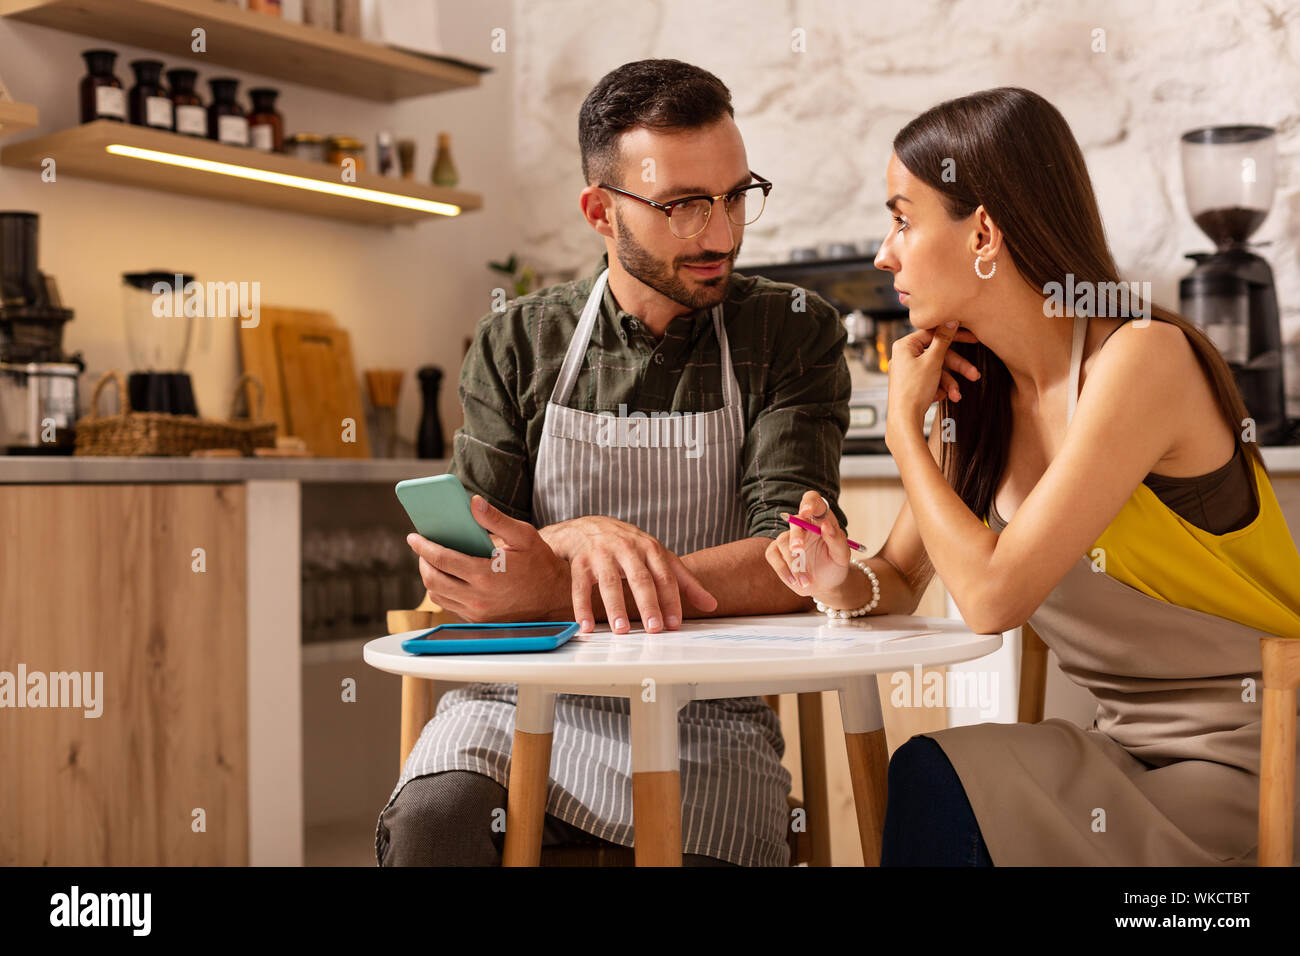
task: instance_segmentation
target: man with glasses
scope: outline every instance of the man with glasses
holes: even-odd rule
[[[844,524],[838,504],[839,464],[850,390],[842,324],[829,304],[801,289],[732,272],[745,230],[763,211],[773,184],[750,169],[727,89],[711,72],[671,59],[628,63],[603,77],[580,108],[579,139],[585,181],[578,205],[607,250],[592,275],[513,300],[505,312],[482,318],[460,380],[466,422],[456,435],[451,469],[474,497],[475,516],[502,548],[505,570],[412,536],[424,583],[436,603],[470,621],[577,619],[587,631],[603,620],[615,634],[672,631],[685,617],[786,613],[812,606],[780,585],[763,554],[807,489],[818,490]],[[446,693],[410,756],[377,827],[380,865],[499,864],[510,746],[517,698],[514,684],[479,684]],[[782,766],[783,743],[776,714],[761,698],[693,701],[679,712],[684,863],[691,865],[787,865],[790,775]],[[633,845],[631,759],[627,699],[557,695],[543,844]],[[683,415],[694,429],[690,448],[681,441]]]

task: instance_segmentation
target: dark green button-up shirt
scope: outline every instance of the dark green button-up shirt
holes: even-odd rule
[[[796,512],[803,493],[813,488],[830,501],[842,526],[846,520],[838,505],[840,455],[849,417],[850,376],[843,352],[846,332],[835,310],[823,300],[790,285],[732,273],[723,305],[724,320],[742,401],[746,434],[741,453],[739,493],[751,536],[775,537],[787,528],[778,512]],[[504,311],[481,318],[458,385],[466,422],[455,434],[451,467],[470,494],[479,493],[504,512],[520,520],[532,521],[532,482],[547,404],[588,295],[608,260],[605,256],[591,275],[512,300]],[[708,308],[674,319],[659,339],[636,316],[621,309],[608,285],[594,332],[567,406],[588,412],[619,410],[705,412],[723,407],[721,355]]]

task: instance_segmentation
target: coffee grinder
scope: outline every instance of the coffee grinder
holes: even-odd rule
[[[0,428],[0,446],[6,454],[72,454],[74,449],[79,377],[85,366],[80,354],[66,355],[61,347],[64,325],[73,318],[73,312],[61,305],[54,280],[38,269],[38,215],[28,212],[0,211]]]
[[[1181,161],[1187,202],[1194,221],[1216,245],[1216,252],[1187,254],[1197,265],[1179,284],[1181,313],[1209,336],[1231,368],[1243,400],[1256,425],[1256,439],[1263,445],[1287,444],[1290,430],[1286,415],[1280,318],[1272,271],[1265,260],[1253,252],[1247,242],[1267,217],[1274,198],[1276,144],[1275,129],[1263,126],[1237,125],[1198,128],[1181,137]]]

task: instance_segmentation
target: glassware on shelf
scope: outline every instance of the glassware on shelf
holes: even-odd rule
[[[222,77],[209,79],[212,95],[212,100],[208,108],[208,137],[224,144],[246,147],[250,145],[248,120],[243,107],[236,101],[239,79]]]
[[[174,129],[174,107],[171,97],[162,84],[163,62],[155,59],[140,59],[130,62],[136,81],[129,93],[129,116],[132,124],[170,131]]]
[[[335,134],[326,138],[326,161],[332,165],[341,166],[349,159],[353,162],[352,170],[359,174],[366,171],[366,145],[360,140],[350,135]]]
[[[327,638],[325,631],[327,620],[327,602],[326,583],[324,579],[324,544],[321,532],[313,530],[303,535],[301,569],[302,588],[301,597],[301,619],[302,639],[304,643],[314,643]]]
[[[121,82],[114,73],[114,64],[118,53],[112,50],[96,49],[84,51],[82,55],[87,65],[87,74],[80,82],[80,114],[82,124],[101,119],[127,122],[127,96]]]
[[[325,163],[326,156],[325,138],[318,134],[307,132],[300,132],[288,136],[284,141],[284,153],[309,162]]]
[[[358,598],[357,573],[358,569],[358,550],[353,532],[341,529],[330,535],[335,561],[335,570],[332,593],[336,617],[336,639],[346,639],[352,637],[356,630]]]
[[[301,625],[304,644],[372,638],[387,632],[387,611],[414,609],[427,596],[419,575],[418,558],[405,543],[405,532],[379,525],[360,530],[342,529],[311,529],[303,533],[301,568]]]
[[[378,595],[371,569],[370,551],[365,532],[340,531],[343,568],[348,577],[351,600],[347,620],[354,632],[364,633],[365,628],[373,622]]]
[[[343,570],[337,538],[337,532],[328,531],[322,533],[321,540],[320,566],[321,598],[320,609],[321,619],[317,632],[319,640],[332,641],[345,637],[350,627],[351,604],[350,583]]]
[[[207,111],[195,89],[197,78],[197,71],[185,67],[167,71],[166,76],[171,89],[171,98],[173,106],[175,132],[199,138],[207,138]]]
[[[375,530],[375,551],[378,562],[381,581],[380,587],[381,621],[386,626],[387,611],[415,608],[414,604],[407,604],[408,582],[411,575],[410,562],[406,559],[413,556],[402,537],[386,528],[380,528]],[[416,568],[418,579],[418,564]]]
[[[431,175],[431,180],[434,185],[446,187],[455,187],[459,181],[458,173],[451,155],[451,142],[449,133],[441,132],[438,137],[438,146],[435,161]]]
[[[262,87],[250,90],[249,94],[252,104],[252,110],[248,118],[250,142],[253,148],[266,152],[281,152],[283,148],[283,118],[276,108],[276,103],[279,93],[278,89]]]
[[[402,178],[410,180],[414,178],[415,172],[416,143],[414,139],[408,138],[398,139],[397,146],[399,162]]]

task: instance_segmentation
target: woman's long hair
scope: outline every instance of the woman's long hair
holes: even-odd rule
[[[1121,281],[1108,245],[1082,153],[1062,114],[1039,94],[1020,88],[1002,87],[939,103],[907,124],[893,140],[893,151],[911,174],[939,192],[949,215],[956,221],[967,217],[982,204],[1002,232],[1005,247],[1024,280],[1042,296],[1049,283],[1065,284],[1067,274],[1073,274],[1076,288],[1091,282],[1093,290]],[[1012,426],[1010,402],[1012,378],[1004,363],[984,344],[955,342],[949,345],[979,368],[977,387],[964,386],[962,402],[942,399],[934,428],[947,416],[955,421],[955,440],[942,443],[941,467],[949,483],[976,516],[986,517],[1007,460]],[[1151,317],[1182,328],[1210,379],[1222,414],[1242,451],[1264,465],[1257,443],[1242,440],[1241,427],[1248,414],[1229,367],[1211,341],[1192,322],[1169,310],[1147,303]],[[1139,314],[1138,298],[1129,296],[1130,314]]]

